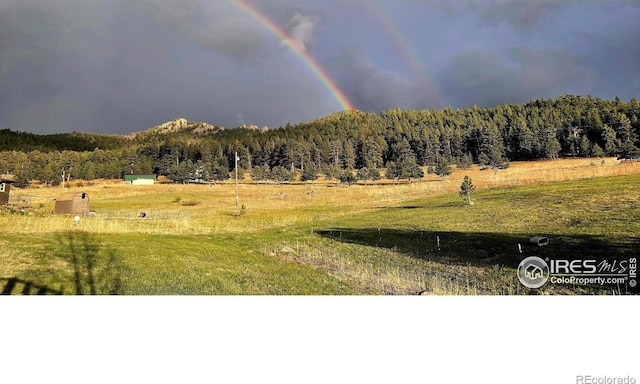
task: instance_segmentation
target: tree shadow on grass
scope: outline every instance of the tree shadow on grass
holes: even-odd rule
[[[14,295],[18,294],[23,295],[61,295],[62,291],[45,286],[33,283],[33,282],[14,277],[10,278],[0,278],[0,286],[1,288],[0,295]]]
[[[122,285],[120,274],[121,267],[117,262],[114,251],[108,248],[104,248],[97,240],[86,233],[70,233],[60,237],[66,245],[66,252],[59,256],[68,263],[72,268],[73,274],[73,286],[75,295],[107,295],[115,295],[121,292]]]
[[[636,257],[640,248],[640,238],[631,238],[618,242],[616,240],[597,236],[579,235],[571,236],[533,233],[525,234],[456,232],[423,231],[418,229],[372,228],[335,228],[316,232],[322,236],[336,241],[390,249],[415,257],[450,265],[473,265],[478,266],[499,265],[516,269],[522,259],[529,256],[537,256],[542,258],[575,260],[580,259],[611,260],[621,260]],[[545,246],[539,246],[530,242],[530,238],[537,235],[548,236],[549,244]]]
[[[0,295],[59,295],[64,294],[87,295],[116,295],[122,292],[122,283],[121,276],[122,268],[115,255],[114,251],[101,245],[96,238],[86,233],[68,233],[56,237],[56,245],[51,247],[55,253],[51,255],[49,271],[40,273],[50,273],[56,282],[48,285],[39,282],[37,278],[33,279],[18,277],[0,278]],[[49,281],[53,279],[48,276],[45,280]]]

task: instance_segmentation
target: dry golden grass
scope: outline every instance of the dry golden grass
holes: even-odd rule
[[[523,290],[519,284],[514,284],[512,271],[496,266],[490,268],[467,265],[463,266],[449,265],[431,261],[414,259],[393,250],[377,249],[367,249],[367,252],[355,252],[346,244],[335,243],[329,248],[310,243],[314,241],[310,237],[289,245],[281,243],[270,250],[265,250],[265,255],[289,262],[293,262],[322,270],[331,276],[348,282],[366,294],[381,295],[409,295],[413,294],[452,295],[513,294],[517,294]]]
[[[4,215],[0,229],[6,233],[32,233],[76,231],[92,233],[203,234],[247,233],[273,228],[306,225],[312,230],[314,221],[321,221],[359,213],[382,206],[389,206],[408,200],[458,191],[462,178],[468,174],[479,189],[483,189],[619,175],[640,175],[640,163],[621,164],[615,158],[597,159],[579,159],[528,162],[513,162],[507,170],[480,170],[478,165],[466,170],[457,169],[443,181],[439,176],[431,175],[408,184],[393,185],[389,180],[382,180],[373,185],[356,185],[349,187],[322,180],[310,184],[298,183],[282,185],[260,184],[244,181],[239,186],[240,205],[246,205],[246,214],[240,216],[240,207],[235,205],[235,184],[230,181],[213,185],[191,185],[159,184],[152,186],[134,186],[117,181],[105,180],[82,186],[73,185],[64,191],[61,187],[13,189],[12,194],[29,199],[33,208],[20,215]],[[96,215],[88,216],[75,223],[71,215],[52,215],[55,197],[81,191],[87,192]],[[147,212],[147,218],[139,218],[139,212]],[[158,215],[164,215],[165,219],[153,219]]]

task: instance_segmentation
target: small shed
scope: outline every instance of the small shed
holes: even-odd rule
[[[0,204],[1,206],[8,205],[9,203],[10,185],[15,181],[5,177],[0,177]]]
[[[132,185],[154,185],[157,179],[156,175],[154,174],[133,174],[129,175],[125,175],[124,179]]]
[[[55,213],[64,214],[75,214],[88,215],[90,211],[89,195],[85,192],[74,193],[70,199],[64,196],[57,198],[55,202]]]

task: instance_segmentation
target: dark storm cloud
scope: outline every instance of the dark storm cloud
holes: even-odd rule
[[[621,12],[610,18],[602,28],[596,29],[586,29],[576,35],[576,42],[581,46],[576,48],[576,54],[580,61],[586,63],[599,75],[594,85],[602,97],[612,98],[618,96],[627,99],[640,96],[640,3],[636,3],[634,7],[630,5],[625,12]]]
[[[580,94],[594,82],[596,75],[593,71],[580,65],[568,50],[554,48],[534,49],[524,46],[515,47],[504,57],[494,52],[473,50],[462,51],[455,56],[448,67],[441,75],[443,90],[456,105],[471,106],[469,105],[491,106],[503,103],[519,103],[542,97],[553,97],[565,93]]]
[[[84,74],[83,63],[87,62],[84,56],[92,57],[91,44],[79,36],[89,37],[99,35],[108,21],[109,12],[99,4],[78,3],[72,10],[79,16],[95,13],[90,21],[81,17],[74,23],[74,13],[59,9],[54,2],[29,2],[5,1],[0,9],[0,68],[0,102],[1,126],[17,129],[16,124],[25,130],[49,132],[52,126],[58,125],[68,128],[64,121],[69,115],[85,122],[91,113],[82,108],[82,101],[64,96],[64,89],[77,90],[78,83]]]
[[[299,69],[299,61],[261,26],[226,3],[105,1],[75,2],[62,0],[50,2],[3,1],[0,19],[0,128],[47,133],[76,130],[124,133],[147,128],[179,116],[230,127],[237,126],[237,114],[242,112],[248,122],[271,126],[305,118],[310,120],[333,109],[324,105],[321,86],[309,80],[309,74]],[[312,37],[307,19],[302,18],[292,26],[301,42],[308,43]]]
[[[438,82],[449,99],[458,106],[480,105],[485,106],[508,102],[525,102],[534,98],[549,97],[566,94],[588,94],[608,98],[619,96],[626,99],[640,95],[640,23],[640,3],[627,1],[596,2],[550,1],[535,2],[513,1],[497,1],[493,2],[472,2],[468,7],[478,12],[479,20],[499,22],[507,21],[506,26],[516,32],[518,37],[501,40],[503,46],[486,44],[481,39],[471,43],[476,47],[460,50],[454,54],[438,76]],[[496,31],[505,32],[505,23],[496,26]],[[478,30],[481,35],[491,30]]]
[[[340,106],[329,90],[302,59],[263,24],[230,1],[90,0],[0,0],[0,128],[44,133],[76,130],[121,133],[144,129],[177,117],[231,127],[239,125],[239,115],[248,124],[275,126],[306,121],[337,111]],[[285,31],[326,72],[357,109],[377,112],[391,108],[438,108],[450,103],[455,107],[519,102],[571,93],[611,98],[617,95],[625,99],[640,97],[640,1],[509,0],[475,1],[366,1],[246,0]]]
[[[141,2],[132,2],[129,6],[133,12],[152,17],[156,22],[183,34],[197,44],[214,52],[231,56],[240,62],[255,60],[269,40],[254,20],[245,16],[237,7],[233,7],[231,2],[202,2],[193,0],[160,2],[155,0],[146,0]]]
[[[145,0],[139,3],[134,2],[127,6],[143,15],[151,15],[155,21],[182,33],[199,45],[214,52],[229,55],[242,63],[257,60],[263,55],[273,41],[273,37],[257,19],[248,16],[241,8],[233,5],[233,1],[220,1],[216,2],[191,0],[160,2],[156,0]],[[303,12],[296,2],[280,1],[273,1],[265,3],[258,2],[255,8],[261,13],[269,15],[276,14],[281,20],[279,28],[287,31],[291,39],[307,50],[314,39],[319,20],[317,15]]]
[[[535,26],[541,17],[549,17],[554,11],[568,6],[577,1],[586,1],[584,0],[537,0],[533,1],[529,0],[490,0],[488,1],[469,1],[468,6],[470,11],[479,13],[480,17],[486,21],[492,23],[499,23],[505,21],[515,28],[529,30]]]
[[[358,110],[378,112],[397,107],[408,109],[421,109],[433,106],[438,103],[434,91],[425,78],[411,77],[385,70],[377,66],[366,58],[364,54],[358,50],[352,50],[345,53],[331,64],[336,72],[340,71],[339,81],[346,91],[347,96]]]

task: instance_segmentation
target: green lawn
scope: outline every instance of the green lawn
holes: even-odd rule
[[[29,293],[34,294],[43,286],[46,293],[78,294],[168,295],[173,294],[198,295],[224,294],[229,295],[252,294],[346,294],[355,292],[339,280],[316,270],[262,256],[253,245],[233,236],[221,237],[197,236],[156,236],[131,234],[123,235],[94,235],[78,232],[36,237],[12,234],[10,241],[20,264],[12,263],[2,265],[2,275],[6,285],[12,277],[19,279],[11,293],[22,293],[31,286]]]
[[[519,285],[514,271],[522,257],[532,255],[555,258],[622,258],[640,254],[640,178],[636,176],[619,176],[576,181],[482,190],[473,195],[474,205],[469,207],[456,193],[400,202],[372,204],[372,208],[342,209],[341,213],[314,220],[297,220],[243,233],[218,231],[207,234],[92,233],[76,227],[62,232],[0,233],[0,293],[9,294],[239,295],[411,294],[423,291],[436,294],[611,293],[611,289],[576,286],[546,286],[534,292]],[[550,245],[543,247],[529,246],[526,241],[533,235],[549,236]],[[313,206],[299,207],[301,218],[313,217]],[[353,188],[403,188],[387,186],[374,187],[354,186]],[[245,220],[227,215],[223,220]],[[3,212],[4,218],[18,213]],[[168,208],[173,202],[164,196]],[[117,200],[103,204],[117,206]],[[207,200],[197,195],[193,199]]]

